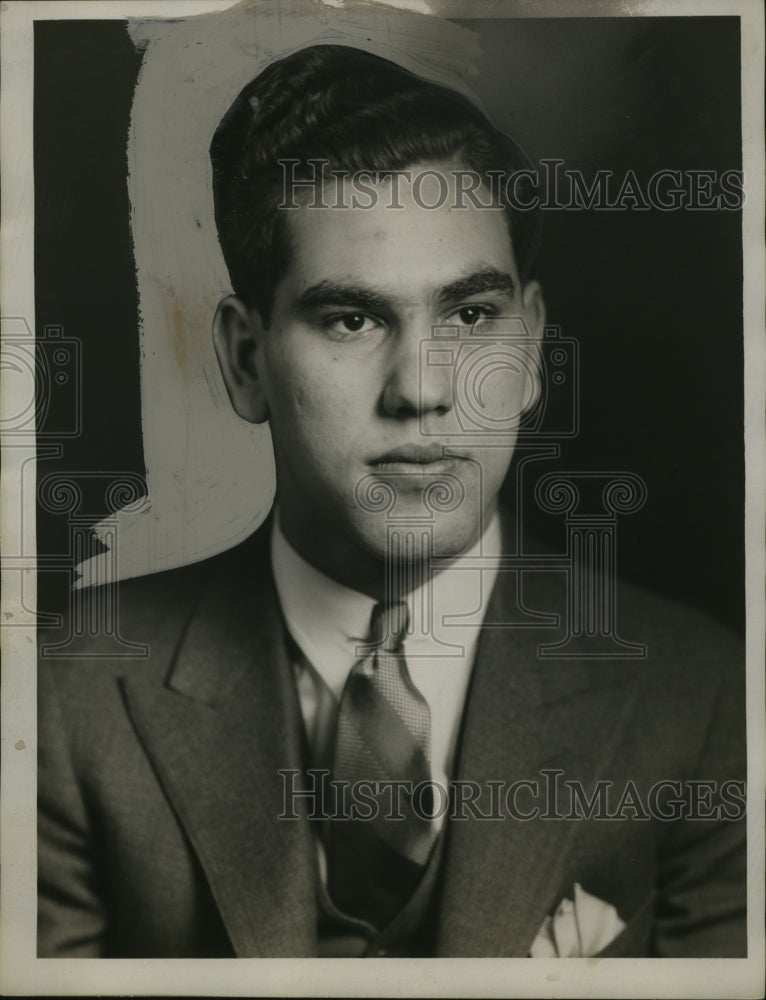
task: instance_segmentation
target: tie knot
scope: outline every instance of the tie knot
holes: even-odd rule
[[[401,650],[409,621],[409,616],[406,602],[401,601],[390,604],[380,603],[375,605],[372,612],[370,630],[370,639],[372,644],[381,646],[386,652],[397,652]]]

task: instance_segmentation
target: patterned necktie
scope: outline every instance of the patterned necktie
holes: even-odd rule
[[[421,782],[430,781],[430,709],[410,679],[403,653],[403,639],[408,622],[405,602],[390,605],[376,604],[372,613],[368,654],[351,669],[340,700],[332,777],[338,782],[369,783],[364,789],[369,805],[364,813],[374,813],[372,818],[332,819],[329,824],[327,846],[329,896],[346,915],[364,920],[380,930],[388,924],[412,895],[423,873],[435,837],[431,815],[432,790],[428,785],[413,797],[411,792]],[[402,782],[398,801],[390,785],[380,788],[377,783]]]

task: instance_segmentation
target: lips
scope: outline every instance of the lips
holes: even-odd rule
[[[443,446],[434,444],[425,445],[407,444],[394,449],[373,460],[370,464],[374,465],[404,462],[414,464],[429,464],[445,458]]]
[[[407,444],[393,449],[367,463],[376,471],[387,472],[396,472],[401,471],[431,473],[450,471],[462,457],[452,454],[444,455],[444,446],[435,444],[423,445]]]

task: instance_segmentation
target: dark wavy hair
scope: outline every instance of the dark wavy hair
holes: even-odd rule
[[[455,160],[485,177],[490,170],[508,174],[531,167],[521,147],[491,124],[482,111],[457,92],[420,78],[388,60],[354,48],[336,45],[315,45],[293,53],[269,65],[241,91],[215,131],[210,149],[216,222],[220,243],[235,293],[250,306],[257,306],[265,322],[270,320],[274,289],[289,265],[290,249],[284,211],[277,208],[283,196],[283,160],[299,160],[294,177],[313,177],[308,160],[327,160],[329,171],[400,171],[421,161]],[[540,242],[541,216],[539,210],[520,211],[503,199],[521,279],[526,281]],[[527,176],[518,177],[519,204],[529,200],[523,186],[533,184]]]

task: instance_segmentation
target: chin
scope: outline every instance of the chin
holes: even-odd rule
[[[400,562],[423,562],[431,557],[454,558],[472,546],[481,535],[486,525],[486,505],[483,501],[486,489],[478,463],[461,461],[437,472],[429,472],[430,466],[424,466],[422,470],[396,467],[364,475],[356,485],[349,513],[366,550],[381,560],[393,559]]]
[[[458,556],[472,546],[480,536],[484,526],[479,512],[472,518],[464,509],[458,512],[437,514],[430,518],[422,517],[411,517],[402,512],[399,516],[369,515],[361,519],[358,528],[364,549],[376,559],[382,562],[392,561],[405,564],[420,564],[426,572],[429,568],[428,563],[431,557],[449,558]]]

